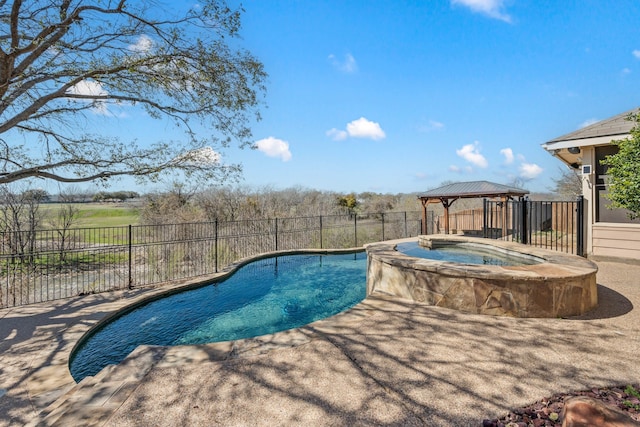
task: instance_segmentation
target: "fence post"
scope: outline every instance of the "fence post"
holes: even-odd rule
[[[487,202],[488,202],[486,198],[483,198],[483,238],[487,238],[488,221],[487,214]]]
[[[407,218],[407,213],[408,212],[404,211],[404,232],[405,230],[404,236],[405,238],[408,237]]]
[[[215,273],[219,272],[218,271],[218,218],[215,219],[214,234],[214,248],[215,268]]]
[[[529,244],[527,224],[528,210],[528,200],[526,197],[520,199],[521,219],[520,227],[521,229],[521,242],[524,244]]]
[[[129,289],[133,289],[132,266],[132,260],[133,256],[132,251],[132,226],[133,225],[129,224],[128,229],[128,250],[129,254],[128,261],[128,287]]]
[[[381,217],[382,233],[382,241],[386,240],[385,239],[385,233],[384,224],[385,226],[384,219],[384,213],[381,213]]]
[[[358,246],[357,243],[358,242],[357,237],[357,214],[354,213],[354,234],[355,246],[353,247],[357,247]]]
[[[276,216],[275,221],[275,249],[277,252],[278,248],[278,219]]]
[[[323,249],[323,226],[322,215],[319,216],[320,234],[320,249]]]
[[[584,248],[584,200],[584,196],[581,195],[577,197],[576,218],[577,222],[576,227],[576,247],[577,255],[585,257]]]

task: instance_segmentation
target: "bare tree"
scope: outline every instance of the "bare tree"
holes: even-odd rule
[[[41,193],[30,190],[20,191],[15,191],[5,185],[0,185],[0,231],[2,234],[3,253],[9,253],[16,256],[20,262],[30,261],[32,255],[35,251],[36,239],[36,231],[40,227],[43,217],[42,213],[39,208],[41,200]]]
[[[560,168],[560,176],[553,179],[555,185],[553,192],[565,198],[574,199],[582,194],[582,178],[579,170],[571,168]]]
[[[231,9],[224,0],[204,0],[186,11],[182,1],[164,5],[152,0],[29,0],[0,1],[0,185],[32,177],[40,177],[62,182],[85,182],[125,175],[154,180],[164,171],[180,171],[192,178],[222,179],[239,171],[239,166],[222,164],[217,149],[235,141],[241,146],[250,144],[250,120],[257,117],[266,75],[260,62],[249,53],[236,47],[242,9]],[[109,110],[117,105],[141,106],[152,118],[172,120],[185,134],[184,141],[157,141],[147,145],[133,141],[123,141],[85,132],[78,122],[84,118],[88,123],[95,113],[116,120]],[[192,120],[201,126],[203,137],[198,134]]]
[[[79,217],[80,213],[78,208],[71,204],[66,204],[61,206],[60,206],[53,216],[49,218],[49,225],[57,235],[57,239],[53,239],[53,244],[58,253],[61,263],[66,263],[67,259],[68,251],[74,248],[75,243],[71,229]]]

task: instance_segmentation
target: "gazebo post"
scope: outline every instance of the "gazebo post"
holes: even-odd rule
[[[449,205],[448,199],[441,199],[442,204],[444,208],[444,218],[445,234],[449,235],[449,209],[450,203]]]
[[[429,202],[429,200],[428,199],[424,199],[420,198],[423,209],[422,210],[422,219],[421,230],[423,235],[427,235],[427,206]]]

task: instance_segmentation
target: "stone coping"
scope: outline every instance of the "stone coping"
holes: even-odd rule
[[[596,273],[598,268],[594,262],[580,256],[524,245],[514,242],[454,235],[445,236],[441,235],[425,235],[417,237],[419,242],[431,241],[437,246],[443,246],[449,244],[463,244],[485,248],[508,254],[521,255],[543,260],[540,264],[535,264],[523,266],[506,266],[471,264],[461,264],[453,262],[416,258],[394,250],[399,243],[415,242],[417,238],[410,238],[369,244],[365,246],[367,253],[371,255],[384,257],[386,262],[393,265],[406,266],[410,265],[414,268],[420,270],[438,272],[448,275],[466,277],[471,274],[482,277],[488,275],[497,275],[506,279],[511,278],[524,278],[534,276],[540,276],[552,278],[586,276]]]

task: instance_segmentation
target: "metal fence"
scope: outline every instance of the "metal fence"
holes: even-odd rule
[[[0,308],[16,306],[120,289],[144,287],[160,283],[212,274],[243,258],[277,250],[316,249],[335,249],[361,246],[372,242],[417,236],[421,229],[421,212],[400,212],[213,222],[48,230],[29,232],[0,232]],[[463,211],[451,215],[452,231],[481,237],[516,241],[521,243],[580,255],[584,254],[583,202],[534,201],[524,200],[501,202],[484,200],[483,209]],[[427,212],[427,234],[443,233],[441,218],[433,212]]]
[[[0,232],[0,308],[22,305],[120,289],[143,287],[168,281],[191,278],[215,273],[239,259],[275,250],[317,249],[357,247],[371,242],[417,236],[421,229],[420,212],[392,212],[386,213],[251,220],[93,228],[42,230],[31,232]]]
[[[526,199],[503,202],[490,201],[485,199],[483,205],[483,237],[513,241],[533,246],[584,256],[584,199],[580,197],[575,201],[531,201]]]

